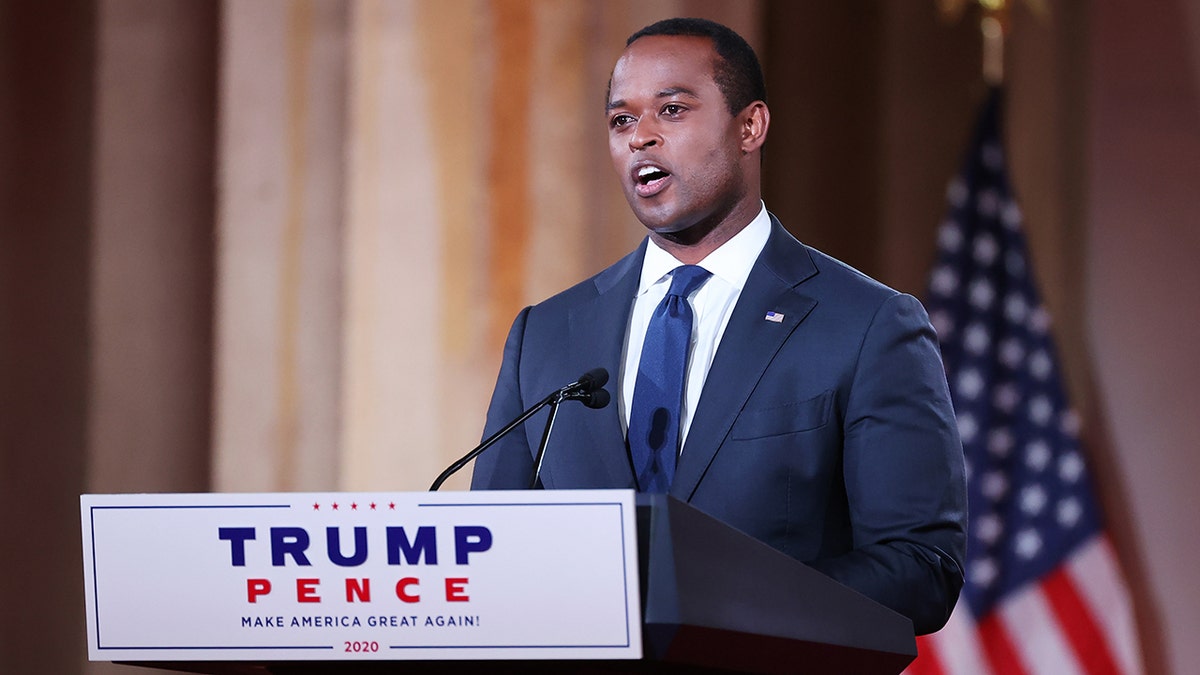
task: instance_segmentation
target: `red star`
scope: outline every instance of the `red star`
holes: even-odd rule
[[[313,505],[313,509],[315,510],[319,510],[319,503],[314,503]]]
[[[392,503],[389,503],[389,509],[391,510],[395,510],[395,506],[394,502],[390,502]]]
[[[372,502],[369,505],[370,509],[372,510],[376,510],[376,503]]]
[[[334,502],[333,504],[332,502],[332,508],[333,510],[337,510],[340,508],[339,507],[338,503]]]
[[[352,510],[357,510],[357,504],[356,502],[352,502],[351,507]]]

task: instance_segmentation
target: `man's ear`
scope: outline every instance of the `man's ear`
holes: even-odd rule
[[[742,152],[750,153],[760,149],[766,140],[770,119],[769,109],[764,101],[755,101],[750,104],[739,114],[742,133]]]

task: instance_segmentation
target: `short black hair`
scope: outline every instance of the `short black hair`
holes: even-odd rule
[[[755,100],[767,101],[767,93],[761,67],[755,52],[739,34],[726,26],[710,20],[698,18],[672,18],[656,22],[632,34],[626,42],[626,48],[641,37],[656,36],[677,36],[704,37],[710,39],[719,58],[714,65],[714,80],[725,99],[730,112],[735,115]]]

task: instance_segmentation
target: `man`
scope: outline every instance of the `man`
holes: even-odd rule
[[[760,160],[770,121],[760,67],[748,44],[725,26],[697,19],[671,19],[635,32],[612,72],[606,109],[612,161],[630,206],[650,234],[638,249],[591,279],[520,313],[509,335],[486,424],[489,435],[548,393],[597,365],[613,372],[617,404],[598,411],[577,409],[560,414],[540,478],[545,488],[631,488],[666,491],[911,618],[918,634],[943,626],[961,590],[966,508],[962,451],[933,331],[921,304],[796,241],[764,207],[760,198]],[[506,489],[527,487],[543,425],[530,423],[478,458],[472,488]]]

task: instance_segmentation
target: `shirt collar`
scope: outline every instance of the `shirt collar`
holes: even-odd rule
[[[766,243],[771,229],[770,218],[764,204],[760,201],[760,211],[749,224],[701,261],[699,265],[740,291],[744,286],[754,264]],[[648,239],[638,291],[639,296],[661,280],[672,270],[682,263],[656,244],[653,239]]]

